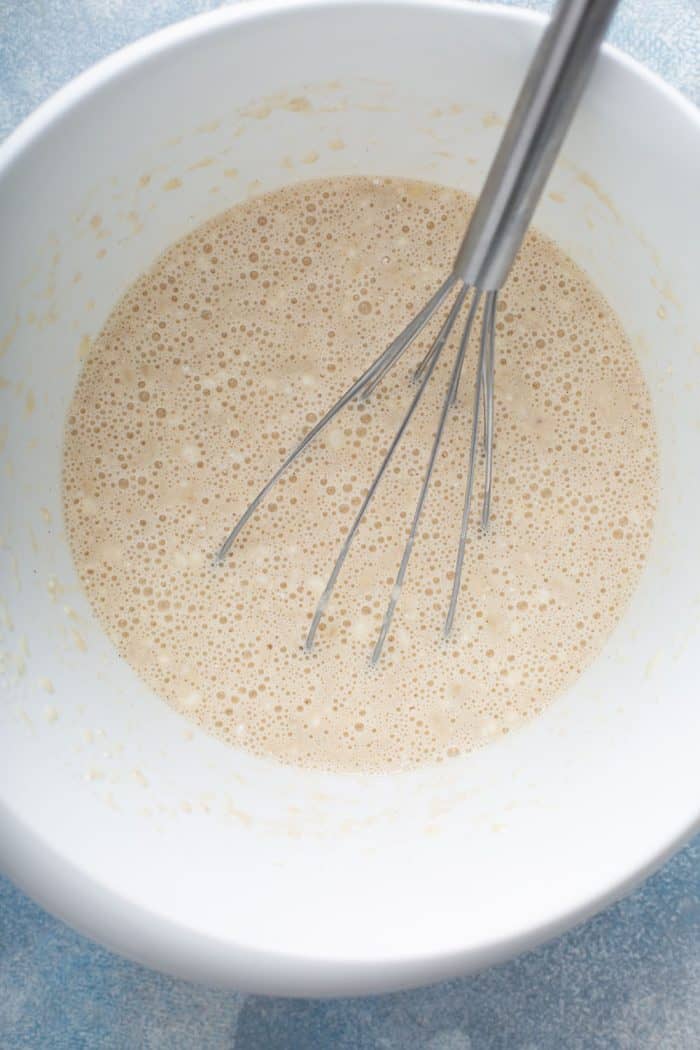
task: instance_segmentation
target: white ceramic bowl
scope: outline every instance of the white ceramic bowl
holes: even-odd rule
[[[539,719],[502,742],[444,767],[397,776],[334,776],[287,769],[249,757],[197,732],[147,690],[114,653],[81,594],[63,533],[60,475],[63,420],[84,350],[127,285],[174,239],[246,195],[312,176],[359,172],[428,178],[477,192],[543,22],[524,12],[450,1],[346,2],[246,3],[175,26],[115,55],[69,85],[22,126],[0,150],[0,278],[2,435],[0,512],[4,681],[0,711],[0,842],[3,866],[18,885],[71,924],[124,954],[173,973],[268,993],[325,994],[381,991],[464,973],[513,955],[588,916],[659,864],[698,825],[700,534],[700,328],[698,208],[700,120],[688,103],[634,63],[607,48],[536,219],[595,279],[620,315],[646,369],[657,417],[662,469],[660,510],[650,560],[631,607],[593,667]]]

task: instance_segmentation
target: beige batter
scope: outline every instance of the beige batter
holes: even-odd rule
[[[589,665],[625,609],[645,559],[656,505],[657,455],[650,399],[638,364],[615,314],[581,271],[545,237],[530,232],[499,303],[497,317],[495,482],[490,532],[481,536],[474,517],[454,634],[442,640],[463,500],[476,338],[457,406],[452,414],[400,603],[378,668],[367,663],[392,587],[427,458],[455,347],[448,348],[346,562],[312,655],[301,648],[316,602],[367,486],[413,392],[408,379],[438,328],[434,323],[367,403],[353,404],[272,494],[218,570],[212,558],[235,520],[291,447],[398,332],[448,273],[473,201],[453,189],[394,179],[339,178],[303,183],[238,205],[171,247],[119,302],[86,361],[67,420],[65,452],[65,510],[76,564],[95,611],[124,657],[168,703],[206,729],[237,746],[287,762],[341,770],[380,770],[445,760],[511,731],[540,711]]]

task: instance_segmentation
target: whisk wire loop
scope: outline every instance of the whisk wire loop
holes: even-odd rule
[[[238,536],[271,490],[290,467],[314,440],[358,394],[365,397],[368,390],[385,375],[402,353],[408,348],[432,317],[459,279],[456,275],[451,274],[400,334],[352,385],[348,388],[328,411],[306,434],[254,498],[229,533],[216,554],[215,563],[222,564]]]
[[[462,576],[475,475],[482,389],[486,389],[484,382],[485,376],[488,387],[486,402],[489,421],[487,429],[485,454],[488,473],[486,481],[482,520],[488,520],[488,508],[490,504],[491,475],[493,458],[493,337],[496,293],[490,292],[485,297],[484,312],[474,390],[471,433],[465,496],[451,597],[444,629],[445,638],[451,633],[455,617]]]
[[[444,431],[448,413],[451,408],[465,356],[471,327],[470,320],[475,313],[481,294],[477,289],[474,294],[472,305],[460,342],[442,407],[438,424],[426,470],[416,506],[412,523],[395,582],[376,644],[370,661],[374,666],[379,659],[393,619],[394,612],[400,596],[427,494],[429,489]]]
[[[452,330],[467,294],[467,288],[463,287],[458,293],[453,305],[432,346],[430,362],[420,382],[419,386],[370,486],[342,546],[326,586],[317,605],[305,644],[307,651],[312,649],[318,627],[329,602],[336,582],[361,522],[421,399]]]

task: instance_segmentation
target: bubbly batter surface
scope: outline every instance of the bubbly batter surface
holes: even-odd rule
[[[625,609],[647,554],[656,500],[657,458],[651,403],[639,366],[615,314],[583,272],[549,240],[531,231],[497,306],[495,480],[490,531],[479,534],[477,488],[455,631],[447,643],[442,639],[463,502],[477,338],[473,338],[457,405],[451,414],[399,607],[380,664],[370,671],[368,661],[389,598],[424,471],[457,340],[448,347],[347,559],[311,655],[302,649],[314,607],[359,504],[414,391],[408,378],[436,334],[439,319],[425,332],[368,402],[351,405],[270,496],[218,570],[212,558],[234,521],[292,446],[402,328],[448,273],[473,202],[461,192],[424,183],[356,177],[305,182],[240,204],[171,246],[120,300],[87,358],[67,419],[64,464],[65,512],[76,565],[93,607],[121,654],[168,703],[204,728],[237,746],[286,762],[340,770],[403,768],[448,759],[511,731],[541,710],[590,664]]]

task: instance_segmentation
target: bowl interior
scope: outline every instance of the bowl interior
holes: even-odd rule
[[[661,500],[651,556],[633,603],[598,660],[542,717],[498,744],[441,768],[394,776],[334,776],[282,768],[238,753],[197,731],[152,695],[114,654],[80,590],[63,533],[60,480],[62,427],[82,358],[121,292],[174,239],[236,201],[295,180],[328,174],[376,173],[427,179],[478,192],[542,24],[535,17],[482,4],[346,3],[243,5],[177,26],[114,57],[62,92],[13,137],[0,155],[0,219],[6,244],[0,262],[0,421],[3,701],[0,705],[0,835],[9,873],[47,905],[101,939],[136,957],[186,975],[284,993],[377,990],[484,965],[581,918],[661,859],[697,820],[698,705],[700,577],[695,540],[700,522],[700,488],[691,483],[700,445],[700,302],[694,294],[700,248],[688,225],[700,181],[700,123],[690,106],[618,54],[604,54],[535,219],[585,269],[619,313],[641,360],[653,396],[661,453]]]

